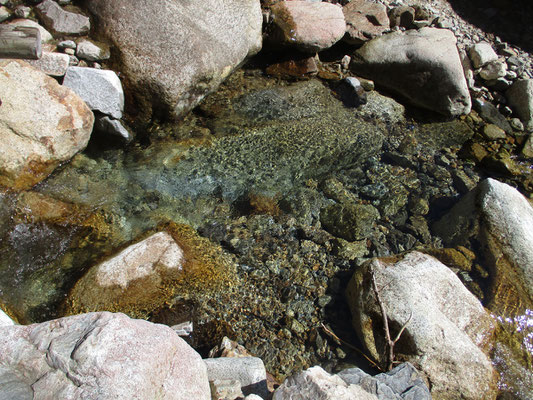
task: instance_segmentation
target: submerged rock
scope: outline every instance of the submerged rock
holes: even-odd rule
[[[493,311],[506,315],[512,315],[521,309],[533,307],[533,229],[533,207],[517,190],[508,185],[490,178],[483,181],[450,210],[451,211],[433,226],[435,233],[441,236],[447,245],[465,245],[470,238],[476,240],[481,246],[480,254],[491,272],[491,286],[487,306]]]
[[[493,320],[480,303],[463,285],[453,272],[433,257],[413,251],[402,258],[374,259],[354,274],[347,288],[347,298],[352,312],[354,329],[374,359],[385,361],[384,333],[381,312],[372,286],[375,279],[379,295],[388,316],[391,338],[395,337],[404,324],[405,328],[395,348],[395,358],[411,362],[426,375],[431,385],[431,392],[434,397],[444,399],[483,399],[496,398],[495,375],[488,357],[483,353],[494,330]]]
[[[128,81],[129,87],[139,103],[137,111],[144,117],[152,115],[180,117],[194,107],[209,93],[215,90],[224,79],[248,57],[258,52],[261,47],[261,36],[262,18],[259,0],[233,0],[221,2],[217,0],[186,2],[176,1],[158,2],[135,0],[119,0],[111,2],[106,0],[96,0],[88,3],[88,8],[96,16],[98,31],[112,42],[120,51],[121,69]]]
[[[93,267],[75,285],[66,303],[67,313],[72,314],[81,312],[106,310],[123,312],[133,316],[144,316],[164,306],[180,288],[180,295],[185,295],[188,290],[192,291],[199,286],[206,292],[215,287],[236,282],[230,261],[221,250],[206,239],[199,237],[193,229],[184,225],[169,224],[166,231],[158,232],[139,242],[128,247],[112,258]]]
[[[0,390],[3,398],[17,399],[37,397],[43,399],[73,398],[103,398],[145,399],[154,398],[184,400],[188,399],[211,400],[206,368],[200,356],[170,328],[140,320],[133,320],[122,314],[113,314],[104,312],[79,315],[27,326],[0,327],[0,362],[2,366],[0,373]]]
[[[417,106],[435,111],[448,116],[457,116],[470,113],[471,100],[458,51],[454,34],[448,30],[429,28],[423,28],[419,30],[410,30],[405,33],[399,32],[390,33],[369,41],[354,53],[350,66],[351,70],[371,79],[403,96]]]
[[[87,145],[93,128],[94,116],[85,103],[71,90],[61,86],[53,79],[22,61],[0,61],[0,84],[3,88],[0,109],[0,135],[3,145],[0,157],[2,164],[0,168],[0,184],[19,189],[31,187],[49,175],[60,163],[68,160]]]
[[[346,22],[341,8],[335,5],[324,2],[292,1],[283,1],[276,4],[271,7],[274,27],[274,31],[272,35],[273,41],[286,46],[290,46],[302,51],[314,53],[329,48],[344,36],[346,29]]]

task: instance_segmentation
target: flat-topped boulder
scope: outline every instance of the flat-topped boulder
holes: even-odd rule
[[[257,53],[262,46],[262,14],[259,0],[233,0],[225,1],[213,0],[188,2],[173,0],[164,2],[137,0],[94,0],[88,3],[88,8],[97,19],[96,30],[113,44],[118,52],[122,71],[131,93],[136,101],[131,111],[147,119],[153,114],[164,117],[181,117],[195,106],[249,57]]]
[[[428,28],[423,28],[419,30],[399,31],[387,34],[371,40],[355,52],[350,63],[350,69],[356,73],[373,80],[378,84],[396,93],[415,105],[451,117],[469,113],[471,108],[471,100],[459,54],[456,45],[456,39],[453,32],[444,29]]]

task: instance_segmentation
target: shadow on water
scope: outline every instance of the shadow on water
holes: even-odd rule
[[[472,0],[468,1],[460,0],[449,0],[450,4],[458,15],[459,15],[467,21],[475,25],[484,31],[498,36],[504,41],[517,46],[529,52],[533,51],[533,28],[531,24],[531,20],[533,16],[533,1],[529,0]]]

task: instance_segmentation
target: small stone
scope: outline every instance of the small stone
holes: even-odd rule
[[[496,125],[508,133],[512,132],[512,128],[507,120],[498,110],[494,105],[487,101],[481,98],[477,98],[472,102],[473,107],[479,114],[484,121],[491,123]]]
[[[89,61],[97,61],[106,60],[110,58],[110,51],[109,47],[105,44],[92,41],[90,40],[84,39],[78,42],[77,47],[76,54],[78,58],[83,59]]]
[[[341,63],[341,67],[345,70],[347,70],[349,68],[350,60],[351,62],[351,57],[348,55],[346,55],[342,58]]]
[[[429,211],[429,204],[427,200],[421,197],[416,196],[418,197],[412,197],[409,203],[408,208],[409,206],[409,211],[414,215],[427,215]]]
[[[218,379],[210,381],[211,395],[211,400],[231,400],[242,399],[243,395],[240,382],[237,380],[222,379]]]
[[[390,23],[385,5],[373,3],[365,0],[354,0],[345,5],[342,10],[346,20],[346,34],[343,39],[346,42],[352,44],[361,44],[375,37],[382,35],[385,31],[389,30]]]
[[[73,49],[75,50],[77,46],[76,42],[75,42],[72,40],[65,40],[58,43],[57,46],[60,49]]]
[[[336,91],[345,105],[348,107],[358,107],[359,105],[366,104],[367,100],[366,93],[360,82],[357,78],[353,77],[347,77],[337,86]]]
[[[533,135],[530,135],[526,141],[522,150],[522,155],[525,157],[529,158],[533,158]]]
[[[325,229],[332,234],[349,241],[354,241],[366,239],[371,233],[373,229],[374,223],[380,216],[379,212],[372,205],[356,204],[336,204],[326,208],[321,211],[320,220]]]
[[[96,110],[111,116],[116,119],[121,119],[124,107],[124,94],[120,80],[114,71],[106,70],[100,70],[92,68],[74,67],[68,67],[63,84],[63,85],[70,88],[82,98],[92,110]]]
[[[400,27],[409,28],[414,21],[415,17],[415,10],[413,7],[405,6],[398,6],[400,7],[395,7],[389,12],[390,26],[393,27]]]
[[[43,52],[40,59],[34,60],[28,60],[29,64],[45,73],[50,76],[60,77],[65,75],[66,71],[70,64],[70,59],[68,55],[63,53],[47,52]]]
[[[2,22],[8,19],[11,15],[11,14],[7,8],[3,6],[1,6],[0,9],[0,22]]]
[[[64,51],[64,53],[70,56],[74,56],[75,54],[75,49],[67,48],[65,48]],[[76,56],[76,63],[72,65],[77,65],[79,61],[79,60]]]
[[[29,7],[23,6],[19,6],[15,9],[14,14],[19,18],[23,18],[25,19],[29,17],[31,13],[31,8]]]
[[[367,91],[372,91],[375,89],[375,85],[373,80],[362,78],[358,78],[358,79],[360,82],[362,87]]]
[[[318,72],[318,68],[315,57],[308,57],[301,59],[294,59],[270,65],[266,69],[266,73],[273,76],[286,77],[295,77],[300,78],[302,77],[316,74]]]
[[[513,129],[520,132],[524,130],[524,126],[522,122],[521,122],[519,118],[512,118],[510,122],[511,125]]]
[[[509,90],[505,94],[509,104],[511,107],[518,115],[523,122],[528,131],[533,131],[533,79],[522,79],[516,81]]]
[[[83,15],[71,12],[65,10],[53,0],[46,0],[35,7],[42,21],[47,28],[58,34],[73,35],[84,35],[88,33],[90,29],[90,22],[89,18]]]
[[[124,126],[120,120],[110,118],[109,116],[102,116],[96,118],[95,123],[95,130],[100,132],[117,138],[126,143],[130,143],[133,139],[133,136],[128,129],[124,127]]]
[[[15,325],[15,323],[1,308],[0,311],[0,328],[6,326],[10,326]]]
[[[505,139],[506,138],[506,134],[504,130],[493,124],[488,124],[484,126],[483,131],[483,135],[486,139],[491,140]]]
[[[476,44],[469,49],[469,55],[472,62],[474,68],[478,68],[482,67],[490,62],[498,60],[498,56],[490,44],[485,42],[481,42]]]
[[[504,60],[497,60],[489,63],[484,66],[481,70],[479,74],[484,80],[493,80],[505,77],[507,70],[507,65]]]
[[[476,186],[476,182],[469,177],[463,170],[454,169],[452,172],[452,177],[454,185],[457,189],[459,193],[464,194],[468,192]]]
[[[178,336],[189,336],[193,331],[193,322],[189,321],[172,326],[171,329],[172,329],[176,332]]]

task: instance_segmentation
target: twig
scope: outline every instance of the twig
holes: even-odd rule
[[[380,290],[378,289],[374,273],[372,269],[370,270],[373,289],[376,296],[377,301],[381,311],[386,344],[385,349],[387,370],[391,371],[395,363],[394,347],[400,338],[403,332],[411,320],[412,316],[412,310],[407,321],[403,325],[394,340],[391,339],[390,330],[388,322],[388,318],[386,310],[383,302],[380,296]],[[387,283],[384,287],[388,286],[392,281]]]
[[[339,338],[334,332],[329,329],[322,323],[321,322],[321,326],[325,333],[332,337],[333,339],[339,343],[343,344],[348,347],[354,350],[360,354],[377,369],[382,372],[385,372],[382,368],[362,351],[355,346]]]

